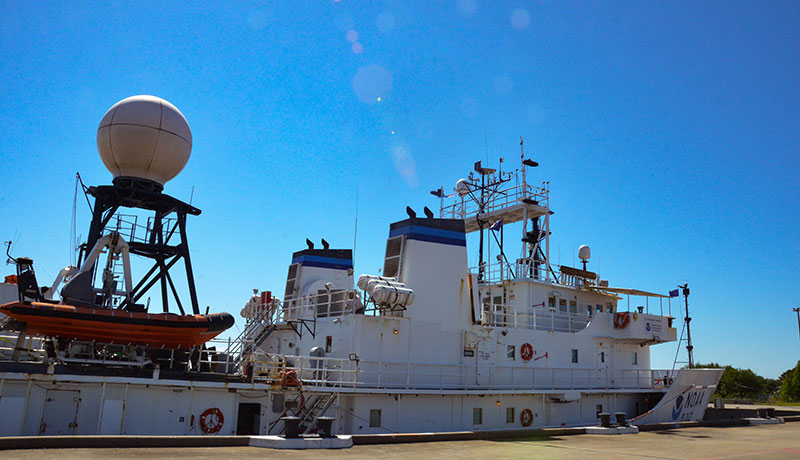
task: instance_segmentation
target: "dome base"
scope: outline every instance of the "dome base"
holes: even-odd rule
[[[129,176],[120,176],[114,178],[112,182],[115,187],[132,188],[149,191],[149,192],[160,193],[163,191],[164,186],[157,182],[147,179]]]

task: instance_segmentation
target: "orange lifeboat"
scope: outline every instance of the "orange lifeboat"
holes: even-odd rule
[[[233,316],[226,312],[203,315],[179,315],[167,313],[153,314],[142,312],[130,312],[125,310],[96,308],[37,302],[12,302],[0,306],[0,312],[25,324],[27,334],[106,343],[145,345],[152,348],[183,349],[202,345],[232,326],[234,322]]]

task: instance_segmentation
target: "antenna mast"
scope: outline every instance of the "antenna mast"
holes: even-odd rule
[[[682,286],[677,286],[682,289],[682,293],[685,299],[685,321],[687,336],[687,344],[686,348],[688,353],[689,365],[690,369],[694,367],[693,350],[692,339],[691,341],[690,324],[691,318],[689,315],[688,302],[688,298],[690,291],[688,287],[688,282]]]

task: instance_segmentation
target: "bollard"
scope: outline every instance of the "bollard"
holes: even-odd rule
[[[286,416],[281,418],[281,420],[284,421],[284,438],[299,438],[299,424],[300,418],[295,416]]]
[[[616,422],[618,426],[626,426],[627,422],[626,421],[626,413],[624,412],[616,412],[615,414]]]
[[[609,427],[611,426],[610,417],[610,413],[603,413],[605,412],[598,414],[600,421],[600,426],[605,427]]]
[[[335,419],[336,418],[332,417],[321,416],[317,418],[317,431],[320,437],[326,438],[328,437],[332,437],[331,430],[332,432],[332,424]]]

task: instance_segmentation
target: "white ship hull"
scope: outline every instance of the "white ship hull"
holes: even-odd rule
[[[489,430],[596,425],[598,411],[634,413],[662,398],[663,390],[641,391],[626,390],[612,391],[589,390],[525,392],[465,391],[457,393],[441,391],[344,391],[340,389],[306,387],[302,393],[261,384],[211,382],[106,376],[57,375],[5,372],[0,375],[0,436],[75,435],[201,435],[276,434],[282,431],[281,417],[286,402],[301,398],[308,400],[331,396],[333,401],[327,414],[335,418],[334,432],[345,434]],[[675,404],[666,404],[666,410],[648,415],[642,422],[653,423],[701,419],[713,389],[707,383],[719,377],[715,373],[713,378],[699,379],[698,384],[706,383],[705,388],[697,388],[701,396],[694,396],[693,411],[688,407],[673,419]],[[215,433],[205,433],[199,420],[208,409],[218,409],[224,420]],[[523,427],[522,414],[527,408],[533,416],[529,425]]]

